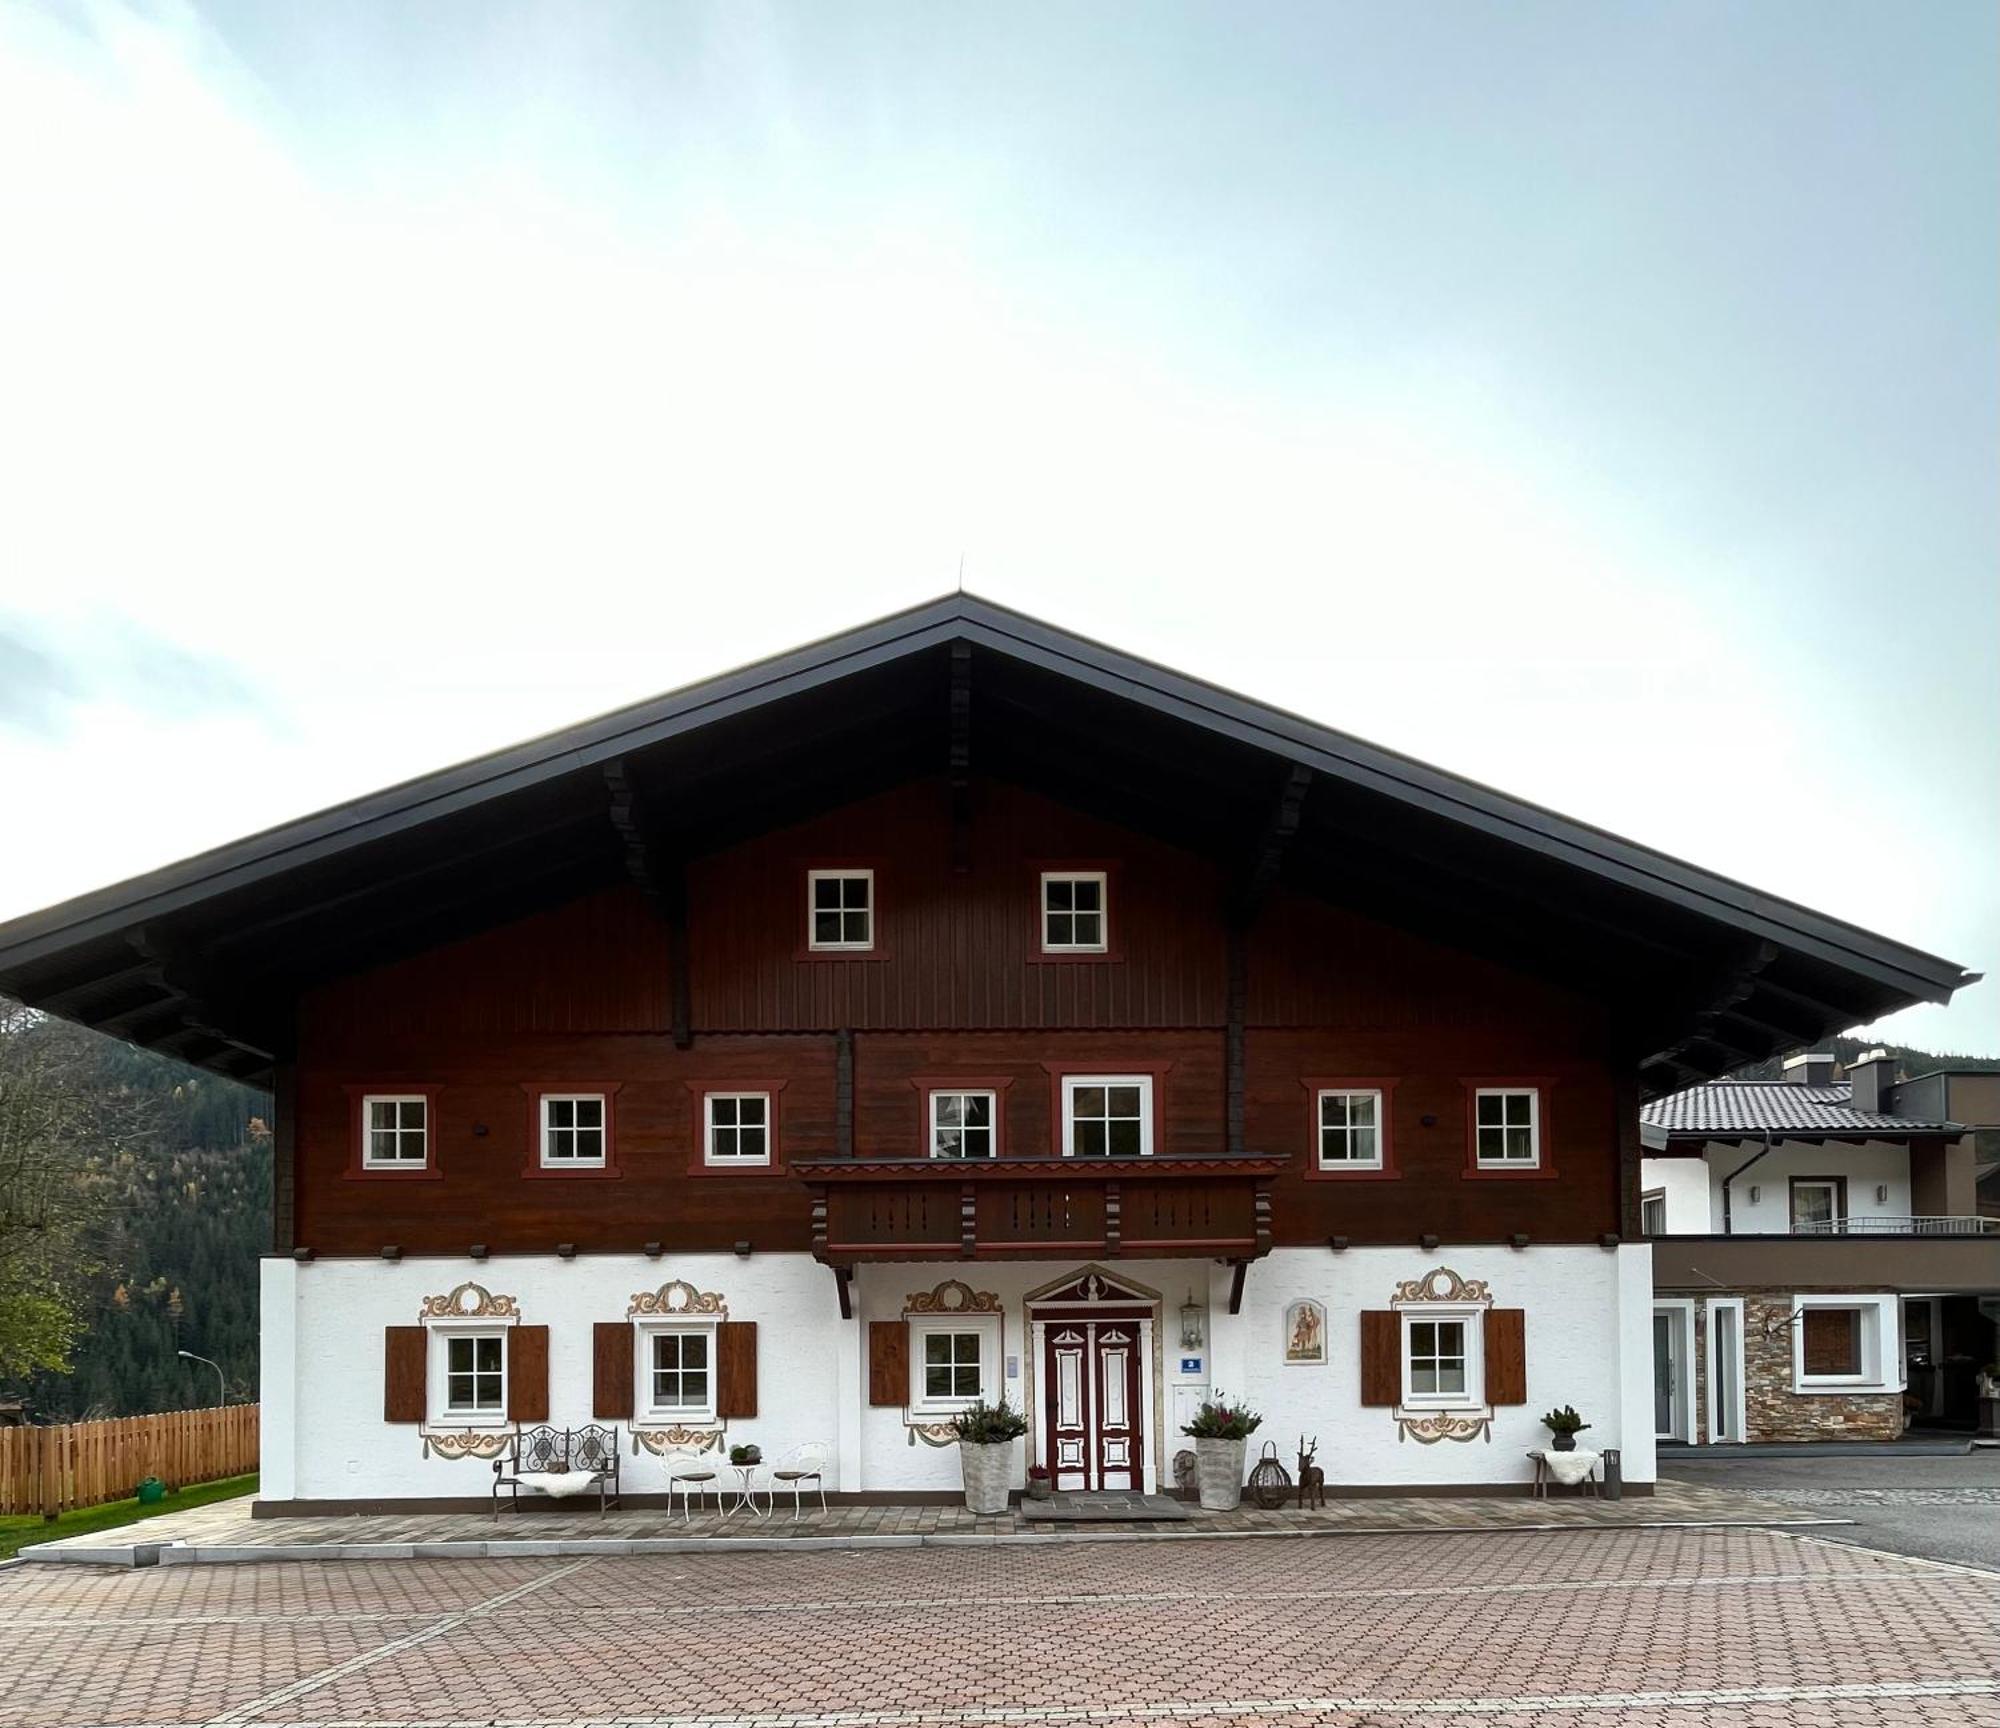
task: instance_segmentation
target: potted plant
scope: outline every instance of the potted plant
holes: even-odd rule
[[[1046,1500],[1052,1498],[1052,1479],[1047,1466],[1035,1465],[1028,1470],[1027,1497],[1038,1500]]]
[[[1204,1510],[1230,1511],[1240,1505],[1246,1441],[1262,1423],[1261,1415],[1242,1403],[1230,1403],[1219,1391],[1203,1402],[1193,1419],[1181,1430],[1195,1441],[1199,1503]]]
[[[1566,1405],[1543,1415],[1542,1422],[1552,1435],[1551,1450],[1566,1452],[1576,1449],[1575,1435],[1590,1427],[1573,1407]]]
[[[752,1467],[760,1465],[763,1461],[761,1447],[753,1442],[745,1444],[732,1444],[729,1449],[729,1461],[733,1466]]]
[[[988,1404],[983,1398],[959,1413],[953,1422],[960,1450],[964,1489],[969,1510],[978,1515],[996,1515],[1007,1511],[1012,1471],[1013,1442],[1027,1432],[1026,1419],[1003,1398],[996,1404]]]

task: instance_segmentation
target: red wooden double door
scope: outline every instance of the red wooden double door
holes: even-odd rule
[[[1061,1315],[1042,1320],[1044,1371],[1043,1460],[1051,1470],[1054,1488],[1065,1491],[1142,1490],[1145,1446],[1141,1366],[1142,1332],[1138,1310],[1111,1314]]]

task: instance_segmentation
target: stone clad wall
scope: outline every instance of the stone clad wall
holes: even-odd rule
[[[1745,1292],[1746,1438],[1752,1441],[1895,1440],[1903,1429],[1901,1391],[1797,1394],[1792,1389],[1791,1303],[1789,1297]]]

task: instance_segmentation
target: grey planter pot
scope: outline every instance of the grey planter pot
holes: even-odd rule
[[[1008,1509],[1012,1472],[1013,1443],[976,1444],[961,1441],[959,1445],[964,1488],[968,1509],[975,1514],[989,1516],[1004,1513]]]
[[[1240,1504],[1244,1475],[1245,1439],[1196,1438],[1195,1442],[1199,1504],[1204,1510],[1223,1511],[1236,1509]]]

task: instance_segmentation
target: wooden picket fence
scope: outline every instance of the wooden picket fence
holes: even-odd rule
[[[245,1474],[258,1468],[259,1406],[242,1404],[54,1426],[0,1428],[0,1514],[55,1514],[132,1496],[139,1481],[155,1475],[172,1488]]]

